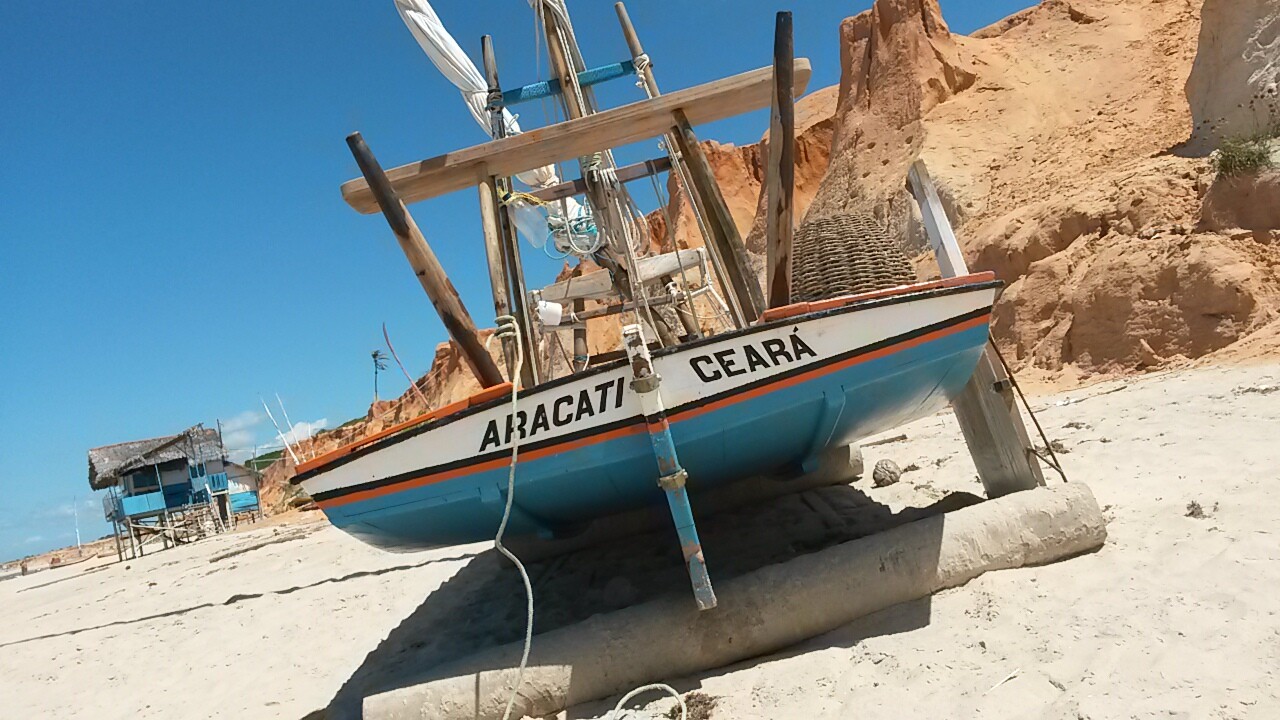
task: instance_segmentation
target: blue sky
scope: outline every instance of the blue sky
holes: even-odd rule
[[[365,412],[372,395],[369,352],[381,346],[384,320],[411,373],[424,373],[444,332],[382,219],[356,214],[341,202],[337,185],[359,173],[342,139],[357,129],[388,168],[483,140],[454,91],[418,49],[389,0],[315,0],[305,3],[261,2],[167,3],[136,0],[65,5],[29,0],[0,2],[0,128],[6,141],[0,169],[0,460],[0,558],[18,557],[74,542],[73,502],[86,539],[109,532],[86,482],[87,448],[177,432],[193,423],[222,421],[233,450],[270,442],[274,433],[258,401],[279,392],[294,422],[333,426]],[[776,2],[633,0],[629,9],[664,89],[673,90],[768,64]],[[545,77],[547,62],[535,63],[533,16],[524,0],[437,1],[437,12],[465,49],[478,59],[480,34],[493,34],[505,87]],[[411,208],[478,321],[485,323],[488,289],[473,192],[458,192]],[[812,89],[838,82],[838,21],[868,7],[871,1],[833,2],[793,2],[796,52],[813,60]],[[610,1],[571,0],[570,6],[588,64],[602,64],[626,57]],[[1030,4],[1029,0],[943,0],[943,10],[954,32],[970,32]],[[754,142],[766,127],[763,112],[700,127],[701,137],[736,143]],[[638,89],[621,80],[597,92],[609,106],[638,99]],[[553,274],[557,264],[526,247],[526,266],[543,278]],[[407,384],[398,374],[383,375],[383,396],[397,396]],[[620,153],[625,162],[659,154],[652,142]],[[526,127],[546,122],[540,106],[521,106]]]

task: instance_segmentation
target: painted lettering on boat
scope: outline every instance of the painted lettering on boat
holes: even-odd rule
[[[800,361],[804,357],[817,357],[817,353],[804,341],[797,330],[793,330],[786,340],[774,338],[691,357],[689,362],[696,375],[705,383],[758,371]]]
[[[612,380],[540,403],[531,409],[519,409],[515,415],[508,414],[502,424],[496,419],[490,420],[483,437],[479,452],[508,445],[517,437],[523,442],[527,439],[534,439],[554,428],[559,428],[604,412],[611,408],[621,408],[623,399],[623,377]]]

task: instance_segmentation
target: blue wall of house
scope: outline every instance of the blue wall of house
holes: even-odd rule
[[[246,491],[244,492],[233,493],[229,495],[230,508],[232,513],[256,511],[259,509],[259,500],[257,491]]]

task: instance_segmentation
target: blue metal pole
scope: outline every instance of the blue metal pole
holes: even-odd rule
[[[639,397],[647,428],[659,470],[658,484],[665,492],[699,610],[715,608],[717,601],[711,584],[686,487],[688,475],[681,465],[659,391],[660,379],[653,369],[650,356],[639,325],[629,325],[623,329],[624,344],[630,358],[634,376],[631,386]]]
[[[504,107],[556,95],[562,92],[559,79],[540,82],[501,92],[501,102]],[[634,63],[629,60],[582,71],[577,75],[579,86],[586,87],[635,73]]]

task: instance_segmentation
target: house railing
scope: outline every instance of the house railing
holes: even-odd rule
[[[104,518],[109,522],[117,519],[120,515],[120,508],[119,499],[113,495],[109,494],[103,497],[103,502]]]
[[[227,473],[223,472],[206,475],[204,479],[206,485],[211,493],[222,492],[228,490],[228,478]]]
[[[165,510],[166,506],[164,493],[160,491],[152,492],[119,498],[121,513],[126,516],[132,516]]]

